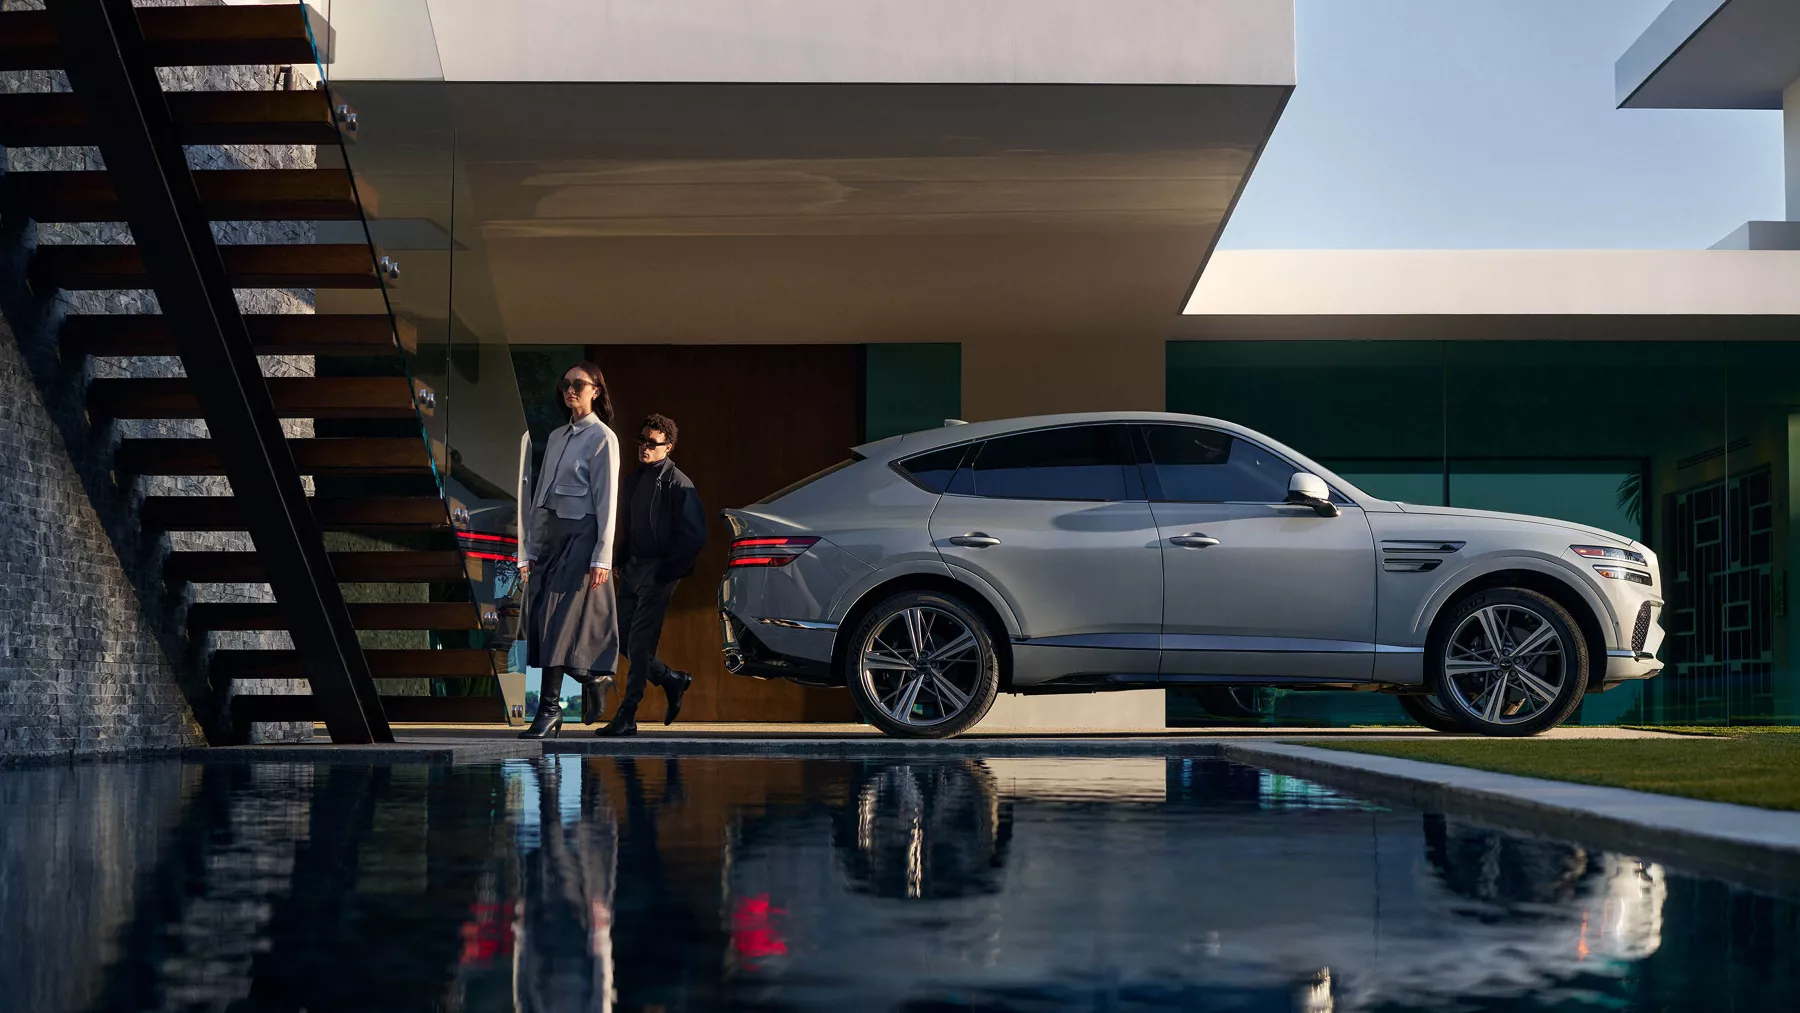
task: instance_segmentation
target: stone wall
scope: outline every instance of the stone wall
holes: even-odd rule
[[[165,594],[158,573],[163,550],[251,550],[249,536],[241,532],[183,533],[148,540],[138,532],[134,507],[142,495],[228,495],[224,478],[152,478],[119,485],[109,470],[115,440],[124,436],[204,437],[204,422],[122,422],[100,430],[89,427],[84,408],[84,388],[91,377],[162,377],[183,375],[178,358],[149,357],[63,362],[54,345],[62,314],[157,312],[152,292],[61,293],[52,300],[33,299],[20,284],[24,263],[35,244],[131,242],[124,223],[72,226],[0,221],[0,308],[10,320],[0,372],[7,398],[0,424],[0,474],[7,479],[0,503],[6,587],[0,590],[0,624],[6,631],[0,666],[0,759],[167,748],[199,741],[197,719],[221,737],[224,700],[215,699],[204,678],[205,648],[291,647],[286,633],[222,633],[191,647],[180,634],[187,601],[272,601],[267,584],[202,584],[180,599]],[[313,167],[316,155],[310,146],[234,146],[190,147],[189,162],[196,169]],[[269,90],[277,84],[278,67],[167,68],[159,72],[169,90]],[[0,171],[102,168],[105,164],[94,148],[0,149]],[[213,227],[220,243],[310,242],[310,224],[227,222]],[[311,291],[253,291],[239,293],[240,306],[248,313],[312,312]],[[62,73],[0,74],[0,91],[63,91],[69,87]],[[265,375],[311,375],[310,356],[262,357]],[[310,736],[310,724],[257,725],[253,738],[263,741]],[[247,692],[307,693],[305,681],[258,681]],[[310,419],[283,422],[290,436],[311,436]],[[310,68],[296,68],[294,87],[312,87]],[[0,0],[0,9],[36,8],[41,3]]]

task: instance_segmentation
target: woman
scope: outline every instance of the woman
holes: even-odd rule
[[[572,421],[551,434],[533,494],[519,568],[527,587],[526,629],[528,665],[543,670],[537,713],[522,739],[557,735],[563,722],[559,696],[565,674],[587,684],[613,675],[619,647],[615,587],[609,580],[612,563],[619,467],[619,442],[609,426],[614,414],[601,369],[591,362],[581,362],[567,370],[558,388]]]

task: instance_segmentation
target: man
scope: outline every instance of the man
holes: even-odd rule
[[[665,725],[674,721],[693,676],[667,667],[656,655],[665,615],[679,580],[691,574],[706,537],[706,517],[692,482],[669,457],[678,440],[678,428],[673,419],[654,413],[643,421],[637,443],[640,467],[622,482],[620,501],[622,535],[615,555],[620,632],[629,666],[625,694],[613,719],[595,733],[604,736],[636,735],[636,713],[649,681],[662,686],[667,698]]]

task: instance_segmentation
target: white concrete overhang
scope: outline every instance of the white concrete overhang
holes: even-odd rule
[[[865,0],[387,0],[338,1],[330,12],[339,35],[338,76],[365,80],[431,76],[432,49],[438,76],[450,82],[621,82],[1201,84],[1292,86],[1295,82],[1292,0]]]
[[[1174,337],[1201,339],[1461,339],[1800,340],[1800,251],[1642,250],[1228,250],[1216,252],[1190,298]]]
[[[337,2],[332,13],[339,41],[332,85],[358,108],[362,139],[349,154],[391,218],[426,217],[479,252],[488,306],[457,305],[472,327],[501,328],[512,343],[950,341],[995,337],[1166,336],[1294,87],[1292,0],[745,0],[520,0],[501,6],[475,0],[429,0],[442,81],[418,53],[358,40],[419,37],[418,24],[359,25],[352,19],[372,11],[397,19],[396,6]],[[451,164],[459,180],[454,227],[439,175]]]
[[[1618,105],[1633,108],[1781,109],[1783,90],[1800,78],[1800,3],[1795,0],[1673,0],[1614,65]]]

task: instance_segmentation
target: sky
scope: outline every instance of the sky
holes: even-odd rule
[[[1298,85],[1221,240],[1221,248],[1705,248],[1747,220],[1784,218],[1781,113],[1773,111],[1622,110],[1615,107],[1614,64],[1669,0],[1296,0]]]

